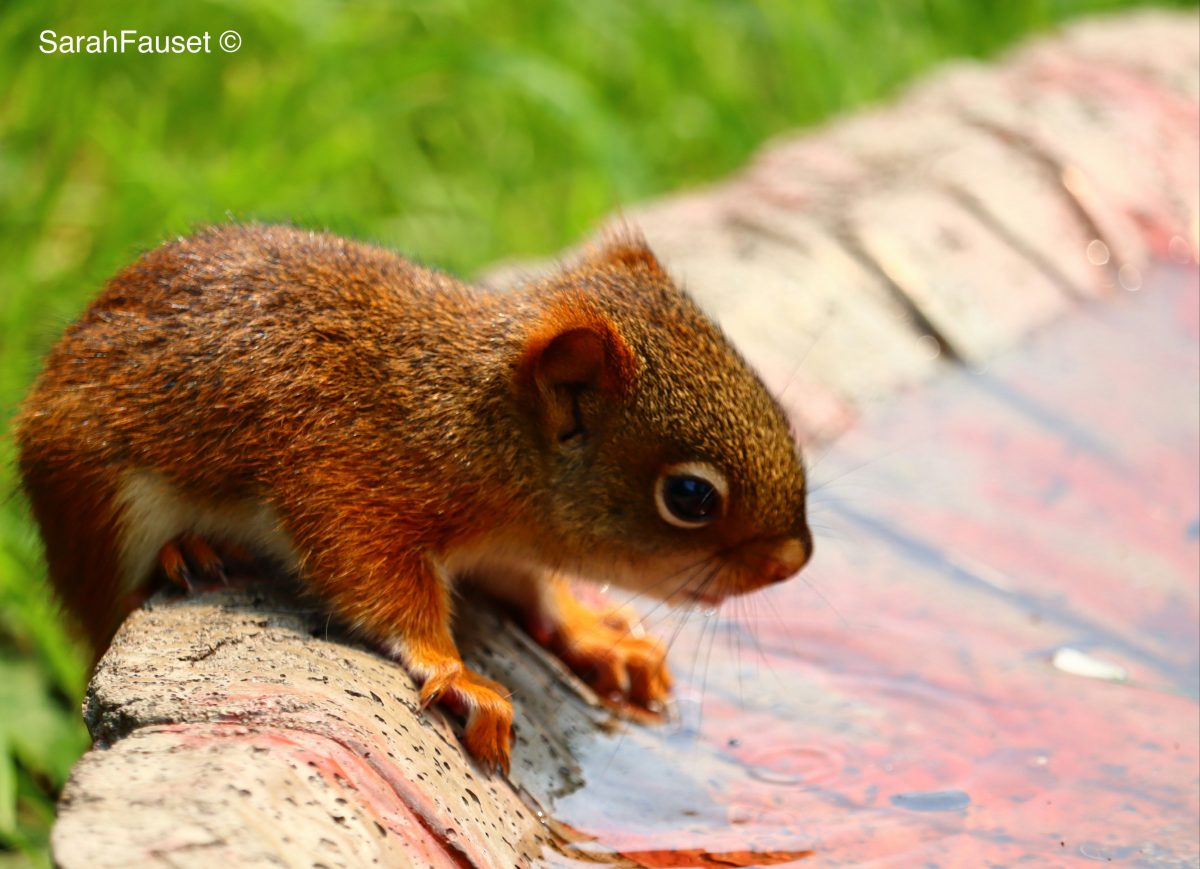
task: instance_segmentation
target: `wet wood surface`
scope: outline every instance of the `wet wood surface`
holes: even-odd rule
[[[962,64],[934,75],[897,103],[768,145],[746,170],[724,183],[625,213],[778,390],[809,446],[818,557],[802,578],[713,613],[646,611],[647,627],[670,638],[679,687],[671,721],[650,727],[617,720],[556,663],[483,602],[465,608],[457,630],[469,662],[513,688],[519,730],[510,779],[475,771],[441,712],[418,713],[412,680],[285,589],[264,585],[186,599],[157,598],[130,618],[93,678],[84,711],[98,746],[79,763],[65,792],[52,846],[60,866],[192,865],[667,866],[847,865],[873,860],[944,865],[1044,865],[1103,859],[1135,866],[1197,864],[1200,518],[1197,236],[1200,207],[1200,20],[1195,13],[1141,13],[1079,23],[992,66]],[[500,267],[483,279],[506,283],[538,265]]]

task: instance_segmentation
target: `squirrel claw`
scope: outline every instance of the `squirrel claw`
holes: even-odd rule
[[[467,717],[463,740],[468,751],[485,770],[498,769],[507,774],[509,770],[513,712],[506,689],[501,685],[468,669],[458,660],[439,665],[423,682],[420,692],[420,703],[423,710],[435,702],[445,706],[455,713]]]
[[[205,538],[193,533],[185,533],[163,545],[158,556],[159,563],[169,581],[191,594],[199,588],[228,585],[228,579],[223,558]]]
[[[191,594],[195,589],[194,579],[189,565],[178,542],[173,540],[163,545],[158,554],[158,561],[167,579],[172,583],[186,592]]]
[[[501,770],[506,776],[510,770],[510,744],[512,736],[512,717],[511,704],[499,697],[504,706],[485,710],[481,708],[473,710],[469,717],[463,738],[464,743],[470,753],[485,770]]]
[[[627,703],[640,709],[652,712],[663,708],[673,683],[666,664],[666,649],[657,639],[642,634],[631,620],[621,611],[596,611],[565,595],[560,598],[560,620],[545,644],[602,698],[610,702]]]
[[[672,682],[665,660],[665,649],[658,641],[647,637],[641,638],[614,631],[599,623],[586,632],[578,632],[564,639],[561,633],[558,646],[561,659],[602,697],[627,701],[635,706],[650,710],[661,706],[668,698]]]
[[[668,698],[673,682],[665,662],[665,649],[658,641],[648,638],[629,638],[629,644],[637,647],[627,653],[626,666],[629,683],[629,698],[634,704],[648,709],[659,708]]]

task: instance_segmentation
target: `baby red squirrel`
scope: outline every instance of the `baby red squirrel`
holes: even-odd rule
[[[324,234],[278,226],[230,225],[162,245],[120,272],[53,348],[17,419],[20,471],[45,543],[51,581],[98,650],[102,650],[157,566],[177,580],[221,576],[222,557],[242,548],[285,563],[336,615],[403,664],[421,686],[422,703],[440,701],[466,715],[465,746],[483,765],[508,768],[512,709],[504,687],[465,668],[450,633],[454,582],[471,581],[522,611],[530,633],[603,691],[620,690],[635,705],[654,706],[671,687],[661,645],[573,599],[564,576],[579,576],[672,601],[716,602],[789,577],[811,555],[802,461],[781,408],[718,329],[674,283],[640,238],[614,238],[578,264],[508,292],[484,292],[379,248]]]

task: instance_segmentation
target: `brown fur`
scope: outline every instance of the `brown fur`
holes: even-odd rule
[[[105,645],[130,604],[120,599],[118,540],[126,521],[117,496],[122,473],[151,471],[190,501],[218,506],[254,500],[270,506],[298,552],[303,579],[343,618],[397,655],[424,683],[425,700],[444,699],[470,712],[467,746],[482,759],[506,765],[510,710],[498,687],[463,669],[449,632],[451,605],[446,560],[475,546],[536,554],[536,568],[604,575],[610,562],[643,572],[699,554],[742,552],[717,579],[718,596],[747,590],[768,581],[754,563],[770,540],[797,539],[810,546],[804,515],[804,475],[783,414],[745,364],[636,237],[617,239],[579,265],[510,293],[487,294],[378,248],[283,226],[216,227],[149,252],[117,275],[53,349],[17,420],[21,473],[45,540],[51,578],[97,647]],[[729,514],[702,534],[668,525],[654,512],[653,483],[663,466],[697,458],[719,465],[730,478]],[[572,639],[596,626],[566,604],[554,609],[557,592],[535,598],[551,609],[553,644],[568,658]],[[638,684],[669,685],[660,657]]]

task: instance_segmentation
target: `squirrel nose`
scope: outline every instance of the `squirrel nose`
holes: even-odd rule
[[[810,534],[806,534],[804,539],[793,537],[782,540],[768,556],[762,572],[763,584],[773,584],[787,579],[799,571],[810,559],[812,552],[812,539]]]

